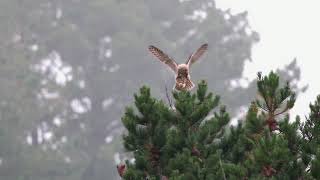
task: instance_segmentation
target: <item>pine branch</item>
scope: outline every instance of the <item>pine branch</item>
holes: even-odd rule
[[[225,180],[227,180],[226,177],[224,170],[222,166],[221,158],[219,156],[219,163],[222,170],[223,175],[224,179]]]
[[[284,113],[285,112],[290,108],[287,107],[285,108],[281,111],[273,115],[276,116],[277,116]]]
[[[167,86],[165,83],[165,87],[166,95],[170,108],[173,109],[172,102],[169,96],[168,89],[167,90]]]

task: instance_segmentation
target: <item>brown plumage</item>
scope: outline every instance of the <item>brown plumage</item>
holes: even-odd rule
[[[186,62],[187,63],[177,64],[175,61],[162,51],[156,47],[151,45],[150,47],[149,45],[149,51],[153,54],[162,62],[166,64],[173,70],[176,75],[175,78],[176,78],[176,82],[174,88],[174,89],[179,90],[190,90],[194,87],[194,83],[191,81],[190,76],[190,65],[191,65],[199,59],[207,49],[208,48],[208,44],[204,44],[192,54],[189,57]]]

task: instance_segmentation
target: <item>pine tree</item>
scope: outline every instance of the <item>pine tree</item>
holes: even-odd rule
[[[175,100],[175,109],[171,109],[162,102],[151,97],[149,88],[145,87],[141,88],[139,95],[135,94],[135,104],[140,114],[134,113],[133,108],[127,108],[125,115],[122,119],[124,126],[128,129],[128,134],[124,136],[124,145],[127,150],[134,152],[135,164],[126,164],[126,172],[123,177],[126,179],[142,179],[146,176],[153,180],[163,176],[169,177],[175,179],[201,179],[213,177],[223,177],[223,171],[220,170],[221,166],[214,162],[219,162],[221,153],[219,151],[216,140],[223,135],[225,125],[229,122],[229,116],[224,107],[221,107],[219,112],[214,113],[213,117],[207,118],[208,114],[219,105],[219,97],[207,92],[207,85],[203,80],[199,85],[197,92],[194,95],[189,92],[174,92],[173,96]]]
[[[309,115],[306,119],[306,120],[300,127],[301,133],[302,131],[302,136],[303,136],[301,145],[303,154],[302,159],[305,166],[309,167],[308,169],[311,173],[313,178],[318,179],[320,179],[320,95],[319,95],[314,103],[315,104],[310,104],[310,111]]]
[[[258,96],[250,105],[246,116],[234,126],[229,126],[230,118],[225,106],[221,105],[218,109],[220,97],[207,92],[207,85],[205,81],[200,82],[195,93],[183,91],[179,92],[173,90],[174,106],[168,106],[163,101],[153,98],[149,88],[145,86],[141,88],[139,94],[134,95],[136,108],[128,107],[125,112],[122,121],[127,131],[123,137],[125,149],[133,154],[135,162],[126,161],[126,163],[118,166],[118,170],[123,179],[185,180],[202,179],[290,179],[319,179],[320,156],[320,127],[319,123],[320,113],[320,95],[315,103],[310,105],[311,112],[305,122],[301,123],[298,115],[293,123],[290,119],[288,112],[294,105],[296,97],[295,93],[291,90],[289,82],[282,85],[277,74],[273,72],[264,77],[258,72],[257,86]]]

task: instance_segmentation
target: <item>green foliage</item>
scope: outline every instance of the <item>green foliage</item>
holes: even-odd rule
[[[315,157],[313,161],[312,159],[311,169],[311,173],[312,175],[315,179],[319,179],[320,177],[320,170],[319,172],[320,166],[320,151],[318,147],[318,152]]]
[[[316,146],[320,144],[320,102],[320,96],[318,96],[317,99],[314,104],[310,104],[310,110],[311,110],[308,117],[307,117],[305,122],[302,124],[301,128],[304,139],[307,140],[309,145],[312,146]],[[317,152],[310,152],[314,154]]]
[[[274,73],[275,72],[269,72],[271,73],[267,76],[263,77],[262,78],[261,73],[258,73],[258,80],[257,82],[258,92],[264,100],[262,102],[258,100],[256,102],[259,107],[260,108],[267,112],[271,115],[275,116],[279,115],[293,107],[295,100],[295,93],[293,93],[289,86],[289,82],[287,82],[285,86],[281,88],[279,88],[279,76]],[[284,106],[283,110],[279,110],[281,106]],[[278,109],[280,112],[275,113]]]
[[[313,178],[318,179],[320,178],[319,170],[320,168],[320,160],[319,156],[320,142],[320,95],[319,95],[314,103],[309,105],[310,109],[310,111],[309,115],[304,122],[300,125],[299,129],[301,130],[302,135],[301,146],[303,154],[302,155],[302,159],[305,167],[306,166],[310,166],[310,170]]]
[[[127,166],[127,170],[125,177],[141,177],[132,172],[153,178],[157,177],[161,174],[176,179],[197,179],[212,176],[207,170],[207,168],[214,169],[221,169],[215,164],[219,159],[216,142],[223,134],[223,128],[228,123],[230,118],[224,107],[221,107],[219,112],[213,113],[211,118],[207,118],[211,111],[217,107],[219,102],[219,97],[207,92],[207,84],[203,81],[199,83],[199,88],[195,94],[185,91],[172,93],[175,100],[174,109],[169,108],[162,102],[151,97],[150,89],[146,87],[142,87],[139,94],[135,94],[135,105],[138,111],[136,114],[132,108],[128,108],[123,116],[122,121],[128,132],[123,138],[126,149],[133,152],[136,160],[136,164]],[[133,176],[128,175],[133,173]]]
[[[205,81],[201,81],[196,92],[178,91],[173,91],[174,107],[168,107],[163,102],[152,97],[149,87],[142,87],[139,94],[135,94],[135,100],[136,112],[132,107],[128,108],[122,119],[127,131],[123,137],[125,149],[133,153],[136,162],[126,163],[123,179],[168,179],[172,180],[193,179],[293,179],[319,179],[319,169],[320,165],[319,152],[319,131],[318,126],[320,107],[320,95],[315,103],[310,105],[311,113],[305,122],[301,124],[299,116],[293,123],[289,121],[289,116],[286,112],[293,107],[295,100],[295,94],[287,83],[281,86],[279,82],[279,76],[272,72],[264,77],[258,72],[258,98],[252,102],[244,119],[234,126],[227,128],[230,118],[225,106],[221,106],[219,111],[215,110],[219,103],[219,96],[207,92],[207,85]]]

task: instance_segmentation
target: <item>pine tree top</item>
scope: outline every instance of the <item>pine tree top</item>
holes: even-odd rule
[[[282,86],[279,82],[279,76],[272,71],[266,76],[262,77],[262,73],[258,73],[257,85],[258,96],[249,106],[247,115],[234,126],[229,126],[230,118],[225,105],[220,105],[220,97],[209,92],[205,81],[199,82],[195,92],[183,91],[173,91],[172,96],[174,100],[174,105],[168,105],[163,101],[152,97],[150,88],[143,86],[138,93],[134,94],[135,107],[128,107],[125,112],[122,121],[126,129],[123,139],[126,150],[133,153],[134,163],[126,162],[120,172],[123,179],[170,179],[174,180],[185,179],[262,179],[270,178],[277,179],[311,179],[320,177],[319,173],[320,161],[319,155],[320,129],[319,123],[320,115],[320,95],[314,104],[310,104],[311,111],[305,122],[301,124],[299,116],[294,122],[290,122],[288,112],[294,105],[296,97],[288,82]]]

